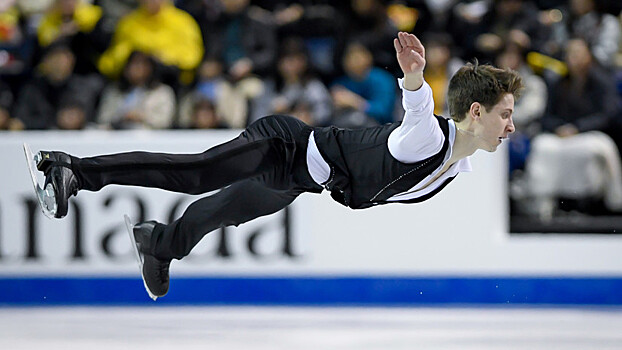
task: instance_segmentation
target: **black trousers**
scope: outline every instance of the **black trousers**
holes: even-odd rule
[[[296,119],[286,116],[270,116],[261,119],[247,127],[237,138],[209,149],[199,154],[171,154],[140,152],[133,152],[85,158],[72,158],[72,169],[77,176],[82,190],[96,191],[109,184],[149,187],[190,194],[199,194],[221,189],[221,191],[192,203],[180,218],[167,225],[159,224],[154,231],[151,254],[162,259],[180,259],[189,254],[192,248],[208,233],[220,227],[240,224],[278,211],[290,204],[302,192],[321,192],[322,188],[311,179],[306,163],[307,140],[313,128]]]

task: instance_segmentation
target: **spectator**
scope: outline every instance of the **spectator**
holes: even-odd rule
[[[561,137],[571,136],[581,132],[596,130],[605,130],[619,109],[616,93],[612,78],[596,64],[585,40],[578,38],[568,41],[565,60],[568,67],[569,74],[551,87],[551,93],[543,123],[545,131],[552,132]]]
[[[0,3],[0,78],[19,78],[19,76],[27,71],[31,62],[32,51],[33,46],[28,34],[26,25],[23,16],[15,0],[8,0]]]
[[[523,0],[497,0],[492,2],[482,1],[467,1],[456,4],[451,13],[451,17],[447,25],[447,30],[452,36],[454,40],[463,50],[462,57],[467,60],[476,57],[483,61],[493,61],[496,54],[502,49],[504,38],[509,38],[524,47],[538,47],[548,34],[540,25],[538,21],[538,9],[532,2]]]
[[[250,78],[237,82],[231,82],[225,77],[222,63],[217,59],[213,57],[207,57],[200,66],[197,75],[197,81],[192,91],[187,94],[182,100],[180,104],[180,113],[179,126],[183,128],[191,127],[191,118],[194,106],[199,102],[207,100],[214,104],[216,109],[216,113],[220,119],[220,124],[228,126],[232,128],[244,128],[247,124],[248,114],[251,99],[258,95],[261,91],[263,84],[258,78]]]
[[[585,39],[591,50],[593,56],[599,64],[606,68],[613,68],[616,55],[619,49],[619,45],[621,34],[621,29],[619,21],[615,16],[605,13],[598,8],[596,0],[570,0],[569,9],[564,9],[561,21],[553,23],[552,29],[553,31],[551,47],[555,55],[555,48],[560,49],[564,47],[569,38],[579,36]]]
[[[84,129],[87,122],[86,113],[85,108],[81,102],[70,98],[64,102],[60,107],[57,112],[57,125],[59,129],[64,130],[79,130]]]
[[[211,29],[209,24],[217,20],[218,16],[222,14],[223,7],[220,0],[175,0],[174,2],[176,7],[190,14],[198,24],[202,33],[203,38],[205,39],[206,46],[210,43],[207,39],[210,35],[209,29]]]
[[[278,71],[276,78],[270,80],[265,83],[264,93],[256,105],[261,105],[260,111],[255,111],[255,115],[264,116],[270,114],[294,114],[295,108],[307,124],[314,125],[328,125],[332,114],[332,103],[330,94],[324,84],[314,76],[309,66],[308,57],[302,40],[298,38],[290,38],[285,40],[280,51],[277,67]]]
[[[452,41],[449,35],[442,33],[429,33],[424,38],[426,53],[426,67],[423,76],[432,89],[434,102],[434,114],[441,115],[448,110],[445,98],[450,79],[453,75],[464,63],[459,58],[452,56]]]
[[[101,87],[100,80],[74,75],[73,72],[75,57],[69,47],[61,43],[56,43],[47,47],[34,75],[20,91],[15,108],[15,117],[25,124],[26,129],[49,129],[58,128],[57,118],[60,107],[70,100],[79,100],[85,111],[86,119],[90,119]]]
[[[400,71],[395,58],[395,51],[393,45],[393,40],[397,35],[398,29],[388,16],[386,4],[383,0],[351,0],[350,4],[353,12],[347,17],[348,21],[340,38],[339,48],[336,54],[335,60],[340,60],[347,49],[346,45],[353,41],[358,42],[365,46],[372,54],[373,59],[376,65],[387,70],[392,74],[397,75]]]
[[[346,20],[343,9],[349,9],[349,2],[331,2],[327,0],[319,1],[298,2],[290,1],[259,1],[260,6],[272,12],[273,21],[276,25],[280,42],[285,38],[294,36],[303,38],[309,57],[309,63],[322,79],[331,80],[335,77],[338,66],[335,61],[340,36],[345,35]]]
[[[266,76],[271,73],[274,66],[277,50],[277,41],[275,29],[271,21],[270,12],[249,6],[250,0],[219,0],[223,7],[223,11],[216,21],[204,24],[208,28],[204,32],[208,33],[206,39],[208,44],[207,49],[210,56],[216,57],[224,63],[227,73],[233,81],[239,81],[254,75]]]
[[[162,83],[159,78],[157,62],[152,57],[136,50],[129,57],[119,82],[113,84],[106,88],[102,96],[97,121],[101,125],[115,129],[128,129],[143,128],[164,129],[172,127],[175,112],[175,93],[171,87]]]
[[[44,48],[57,41],[63,41],[70,46],[76,57],[74,72],[78,74],[86,74],[96,72],[96,62],[100,54],[105,50],[109,43],[111,33],[104,31],[101,25],[102,11],[100,7],[78,0],[56,0],[41,20],[37,30],[38,42],[40,47]]]
[[[373,66],[372,54],[366,47],[359,43],[353,43],[347,46],[343,61],[345,75],[336,79],[331,90],[334,105],[336,109],[335,123],[341,126],[357,127],[392,122],[393,118],[393,108],[395,104],[396,95],[395,82],[393,76],[382,69]]]
[[[102,24],[103,28],[107,31],[112,33],[120,20],[122,18],[127,15],[134,10],[139,7],[139,0],[96,0],[92,2],[101,8],[103,13]]]
[[[140,0],[140,7],[121,19],[117,26],[110,46],[100,58],[98,65],[101,72],[111,78],[118,77],[122,70],[128,58],[133,51],[139,50],[153,56],[166,66],[164,81],[173,84],[177,81],[178,72],[181,82],[187,84],[193,80],[193,70],[200,64],[203,54],[203,43],[200,30],[195,20],[187,13],[174,7],[168,0]]]
[[[536,198],[536,206],[541,217],[548,218],[552,216],[556,207],[556,198],[561,197],[576,199],[603,198],[607,209],[618,210],[622,208],[622,174],[618,149],[611,138],[601,131],[606,130],[619,110],[618,101],[612,79],[595,64],[586,42],[581,39],[573,39],[568,42],[565,59],[568,66],[569,75],[550,88],[548,106],[542,121],[543,129],[550,133],[539,135],[533,140],[531,153],[526,167],[530,192]]]
[[[190,128],[195,129],[222,129],[228,127],[222,120],[218,114],[214,105],[210,100],[206,99],[199,99],[194,102],[190,118]]]

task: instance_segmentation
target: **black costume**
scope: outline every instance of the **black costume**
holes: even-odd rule
[[[333,127],[313,128],[294,118],[286,116],[268,116],[252,124],[236,138],[199,154],[169,154],[134,152],[88,158],[73,158],[71,167],[78,180],[80,189],[96,191],[109,184],[128,185],[159,188],[182,193],[197,194],[223,189],[215,194],[201,199],[190,205],[181,218],[167,225],[158,224],[153,233],[151,255],[162,259],[181,258],[187,255],[204,235],[222,226],[237,225],[276,212],[290,204],[298,195],[305,192],[320,193],[324,188],[316,183],[308,172],[306,161],[307,146],[310,134],[314,130],[314,139],[322,155],[331,167],[331,175],[325,186],[337,202],[355,209],[365,208],[385,203],[392,195],[406,191],[430,174],[441,165],[449,148],[449,122],[441,117],[436,117],[445,137],[443,147],[438,153],[418,162],[408,164],[399,162],[390,155],[386,141],[399,122],[365,129],[347,130]],[[451,181],[453,176],[427,195],[403,202],[418,202],[432,197]]]

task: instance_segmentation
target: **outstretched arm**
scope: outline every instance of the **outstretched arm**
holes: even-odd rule
[[[412,163],[420,161],[437,153],[441,150],[445,137],[433,113],[434,109],[434,103],[430,86],[423,80],[423,70],[425,66],[425,50],[420,41],[412,34],[400,32],[394,42],[398,62],[404,74],[404,79],[400,81],[403,98],[402,102],[405,112],[402,124],[391,133],[388,140],[388,148],[393,157],[404,163]]]
[[[394,39],[394,44],[399,65],[404,74],[404,88],[412,91],[417,90],[423,85],[423,72],[425,65],[425,48],[415,35],[404,32],[398,32],[398,38]]]

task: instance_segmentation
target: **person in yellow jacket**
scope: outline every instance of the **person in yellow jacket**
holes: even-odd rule
[[[167,0],[140,0],[140,7],[122,18],[117,26],[110,46],[99,59],[98,66],[101,73],[111,78],[118,76],[130,54],[134,51],[140,51],[152,55],[165,65],[175,67],[181,71],[180,80],[185,83],[191,82],[192,72],[200,63],[204,52],[203,41],[199,27],[195,20],[187,13],[175,7]]]
[[[54,4],[42,19],[37,30],[38,41],[40,46],[45,47],[49,45],[60,38],[73,35],[79,32],[86,33],[92,32],[102,16],[102,9],[98,6],[93,5],[79,0],[56,0]]]
[[[103,28],[102,23],[103,12],[101,7],[90,4],[83,0],[55,0],[42,19],[37,29],[37,36],[39,47],[43,50],[55,43],[61,42],[70,47],[76,58],[75,72],[80,75],[97,72],[96,64],[100,54],[105,51],[110,42],[111,33]]]

